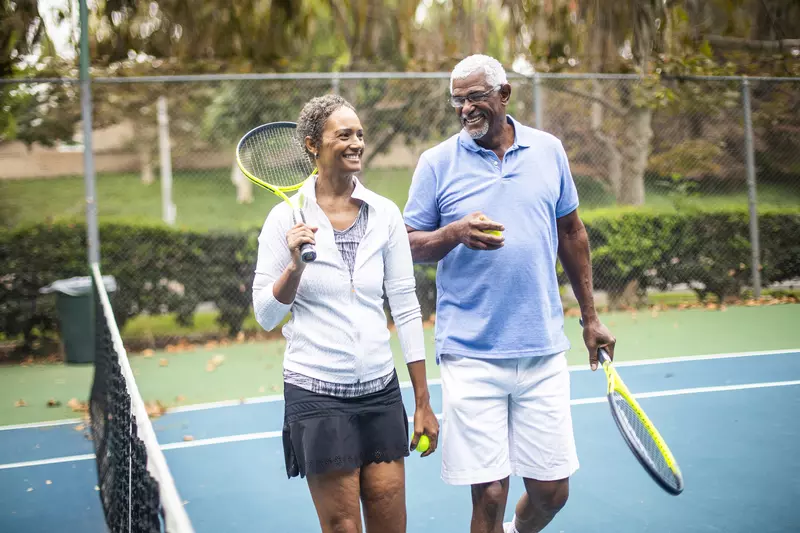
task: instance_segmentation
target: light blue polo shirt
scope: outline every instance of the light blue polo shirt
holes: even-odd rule
[[[508,121],[515,127],[515,142],[501,161],[492,151],[481,148],[464,130],[422,154],[414,174],[404,215],[406,224],[418,230],[434,231],[478,210],[504,225],[505,246],[497,251],[472,250],[460,243],[438,263],[436,283],[437,287],[436,342],[437,355],[448,354],[487,359],[550,355],[567,350],[570,345],[563,331],[563,315],[556,272],[558,242],[556,220],[578,208],[578,197],[562,143],[552,135],[523,125],[508,115]]]

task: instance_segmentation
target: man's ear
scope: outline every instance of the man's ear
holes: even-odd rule
[[[503,84],[499,91],[500,93],[501,101],[504,106],[509,104],[512,89],[510,84],[506,83],[507,84]]]

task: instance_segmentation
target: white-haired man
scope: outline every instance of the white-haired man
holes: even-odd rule
[[[457,134],[424,153],[417,164],[404,214],[415,262],[438,262],[437,279],[436,353],[441,367],[444,409],[442,437],[442,477],[446,483],[472,486],[473,509],[470,533],[529,533],[541,531],[567,502],[570,477],[578,467],[570,409],[569,377],[565,354],[570,345],[563,331],[563,315],[556,272],[556,260],[560,258],[580,305],[591,368],[597,369],[597,347],[606,347],[613,356],[615,338],[599,320],[594,307],[588,235],[577,213],[578,197],[562,143],[552,135],[527,127],[505,113],[512,92],[503,67],[494,58],[477,54],[460,61],[451,74],[451,102],[464,128]],[[515,519],[503,525],[510,475],[523,477],[526,490],[516,506]]]

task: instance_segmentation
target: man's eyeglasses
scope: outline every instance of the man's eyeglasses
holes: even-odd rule
[[[503,85],[497,85],[485,92],[473,92],[463,97],[461,96],[450,96],[449,100],[451,105],[455,108],[463,107],[466,101],[468,100],[472,103],[482,102],[488,99],[491,94],[499,90]]]

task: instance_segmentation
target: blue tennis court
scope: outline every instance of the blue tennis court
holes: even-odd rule
[[[684,473],[686,489],[678,498],[665,494],[643,471],[616,431],[604,394],[604,375],[574,368],[572,375],[573,414],[581,468],[572,479],[570,501],[546,531],[561,532],[788,532],[800,527],[800,351],[734,354],[617,364],[620,373],[670,445]],[[320,531],[305,481],[286,478],[280,441],[283,405],[280,396],[172,410],[153,423],[191,521],[197,532]],[[92,445],[75,420],[63,423],[0,427],[0,532],[105,531],[100,505]],[[436,531],[445,533],[468,532],[471,508],[469,488],[447,486],[439,479],[440,455],[422,459],[415,453],[407,461],[408,532]],[[513,480],[506,516],[510,518],[523,486],[520,480]],[[431,389],[433,409],[441,412],[441,389],[434,381]],[[405,388],[407,410],[413,408],[410,388]]]

